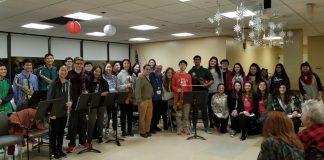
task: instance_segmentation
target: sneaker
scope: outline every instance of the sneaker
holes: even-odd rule
[[[181,135],[182,132],[179,130],[175,133],[178,135]]]
[[[210,128],[205,128],[204,131],[209,134],[212,134],[212,132]]]
[[[154,130],[157,131],[162,131],[162,129],[158,127],[155,127]]]
[[[148,137],[147,134],[140,134],[141,137],[146,138]]]
[[[231,137],[234,137],[236,135],[236,131],[232,130],[230,134]]]
[[[190,135],[191,134],[189,130],[185,130],[182,132],[186,135]]]
[[[75,150],[75,146],[68,146],[67,151],[67,153],[73,153]]]
[[[56,154],[60,155],[60,157],[66,157],[68,155],[62,151],[60,151]]]

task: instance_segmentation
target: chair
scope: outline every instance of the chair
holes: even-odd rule
[[[38,145],[32,146],[32,149],[38,148],[38,152],[40,152],[40,146],[45,144],[49,144],[44,142],[43,141],[43,136],[47,135],[48,133],[49,135],[49,130],[47,129],[41,130],[35,129],[37,130],[29,130],[28,128],[24,127],[25,131],[26,129],[26,133],[24,137],[25,139],[26,137],[27,145],[27,160],[29,160],[29,139],[33,139],[36,138],[38,139],[37,144]]]
[[[8,130],[9,130],[8,119],[7,114],[3,112],[0,112],[0,148],[3,148],[6,152],[6,147],[15,145],[16,144],[20,144],[22,142],[22,138],[18,136],[13,135],[9,135]],[[6,153],[4,151],[4,160],[5,158]],[[13,160],[15,157],[13,153],[13,155]]]
[[[323,160],[324,158],[324,150],[316,147],[317,146],[311,146],[310,153],[310,160]]]

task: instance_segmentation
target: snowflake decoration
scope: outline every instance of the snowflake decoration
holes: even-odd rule
[[[277,29],[275,28],[277,27],[276,24],[273,22],[269,22],[268,25],[271,30]]]
[[[208,18],[209,22],[213,24],[214,23],[214,19],[211,17]]]
[[[238,33],[239,32],[241,32],[241,28],[239,24],[236,24],[234,27],[234,31]]]
[[[220,26],[216,27],[215,32],[215,33],[218,37],[222,32],[222,27],[218,27]]]
[[[255,34],[252,30],[250,33],[249,31],[249,38],[254,39],[255,38]]]
[[[222,16],[220,12],[219,13],[219,9],[218,11],[214,16],[214,20],[218,22],[222,19]]]
[[[282,24],[284,23],[281,22],[277,23],[277,27],[278,29],[282,29],[284,25]]]
[[[283,31],[282,30],[279,34],[280,37],[284,38],[286,35],[287,34]]]

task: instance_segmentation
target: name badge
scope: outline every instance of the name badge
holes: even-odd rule
[[[157,95],[161,95],[162,91],[160,90],[158,90],[156,91]]]

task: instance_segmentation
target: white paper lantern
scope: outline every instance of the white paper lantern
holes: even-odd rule
[[[104,30],[103,28],[104,33],[108,34],[107,35],[107,36],[111,36],[115,35],[116,31],[116,27],[112,25],[109,24],[109,25],[104,26]]]

